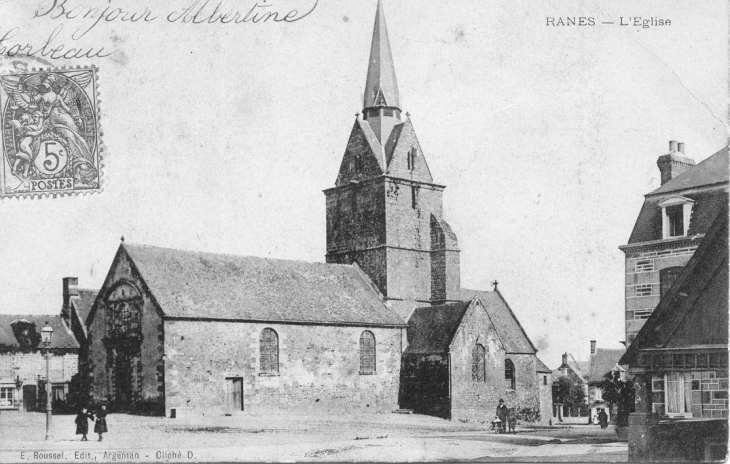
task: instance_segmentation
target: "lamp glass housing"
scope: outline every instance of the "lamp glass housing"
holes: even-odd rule
[[[53,328],[50,326],[48,322],[46,322],[46,325],[42,328],[41,333],[42,343],[47,346],[51,343],[53,335]]]

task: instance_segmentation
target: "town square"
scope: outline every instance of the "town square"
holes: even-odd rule
[[[423,6],[410,1],[370,0],[352,5],[300,0],[144,5],[136,0],[72,7],[65,2],[37,0],[32,6],[0,1],[0,31],[14,24],[12,38],[50,34],[67,55],[32,48],[3,52],[0,61],[0,215],[4,216],[0,248],[0,462],[253,462],[344,461],[425,462],[720,462],[728,457],[728,196],[727,51],[714,38],[728,32],[720,8],[710,4],[694,10],[649,0],[629,15],[622,4],[578,14],[556,4]]]

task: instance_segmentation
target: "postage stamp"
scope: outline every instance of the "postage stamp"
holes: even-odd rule
[[[36,70],[0,74],[0,122],[2,133],[2,165],[0,169],[0,197],[58,195],[100,191],[102,186],[101,150],[97,92],[97,70],[94,66],[84,68]]]

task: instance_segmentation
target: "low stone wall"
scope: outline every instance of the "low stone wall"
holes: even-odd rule
[[[656,416],[649,414],[632,414],[630,418],[629,457],[629,462],[643,462],[647,461],[662,462],[688,462],[726,460],[728,438],[728,419],[697,419],[656,421]]]

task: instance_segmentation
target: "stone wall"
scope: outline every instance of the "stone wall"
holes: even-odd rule
[[[95,401],[111,400],[109,360],[108,355],[116,349],[110,338],[111,330],[108,326],[107,312],[112,306],[107,303],[106,296],[120,284],[127,284],[136,288],[141,296],[139,307],[141,314],[139,333],[140,368],[136,373],[139,402],[163,404],[164,400],[163,342],[162,319],[161,312],[145,289],[141,279],[134,269],[126,253],[120,252],[116,256],[106,280],[100,290],[102,297],[90,316],[89,331],[89,368],[91,377],[92,397]],[[120,407],[128,409],[135,405],[127,404]]]
[[[457,294],[460,274],[458,251],[442,252],[436,259],[436,268],[442,272],[436,281],[432,281],[432,259],[431,214],[441,217],[443,187],[409,180],[382,176],[326,190],[327,226],[327,262],[348,264],[356,261],[370,277],[385,297],[415,302],[414,307],[432,301],[432,283],[450,289],[449,294]]]
[[[629,445],[629,462],[645,462],[649,461],[658,462],[719,462],[727,460],[728,428],[728,419],[715,419],[704,421],[663,421],[649,426],[646,435],[646,448],[638,452]]]
[[[46,379],[46,361],[44,356],[40,351],[24,353],[22,352],[0,354],[0,383],[15,383],[16,377],[19,377],[23,382],[35,383],[40,375],[41,379]],[[52,382],[69,382],[73,376],[78,372],[78,353],[66,353],[64,354],[53,354],[50,360],[50,377]]]
[[[518,412],[526,407],[536,411],[540,409],[539,386],[536,374],[536,360],[534,354],[506,354],[501,347],[498,336],[482,305],[472,305],[464,317],[451,345],[451,417],[455,419],[483,421],[490,420],[494,417],[499,398],[503,399],[508,407]],[[473,381],[472,370],[472,351],[476,343],[483,345],[486,351],[486,370],[484,382]],[[508,387],[505,377],[505,359],[510,359],[515,367],[515,390]]]
[[[537,367],[535,355],[529,354],[520,354],[506,353],[504,359],[510,359],[514,363],[515,369],[515,390],[505,388],[502,397],[509,408],[514,408],[515,412],[519,413],[524,410],[529,411],[540,411],[540,384],[536,372]],[[550,411],[551,407],[546,410]]]
[[[240,380],[243,390],[242,411],[264,413],[294,411],[316,411],[335,412],[351,410],[366,411],[392,411],[398,408],[400,365],[401,329],[334,326],[201,321],[165,321],[166,382],[165,386],[166,412],[175,409],[178,414],[184,412],[219,414],[239,412],[231,400],[232,383]],[[261,373],[259,355],[259,338],[263,328],[270,328],[277,332],[279,343],[279,371],[276,375]],[[376,372],[370,375],[360,374],[360,336],[365,329],[374,333],[376,344]]]
[[[690,373],[691,383],[691,410],[693,418],[728,418],[728,370],[712,370],[710,371],[694,371]],[[653,413],[663,416],[666,412],[665,395],[666,383],[663,375],[653,375],[652,380],[652,403]]]
[[[12,387],[12,404],[7,404],[0,406],[2,408],[24,410],[25,397],[23,387],[34,386],[39,387],[39,384],[44,384],[46,377],[46,361],[41,351],[25,353],[21,352],[0,354],[0,385],[5,388]],[[64,395],[68,395],[68,385],[72,378],[78,371],[78,353],[67,353],[63,354],[55,353],[50,360],[50,375],[51,383],[56,386],[60,384],[64,385]],[[41,385],[36,391],[36,403],[28,406],[34,410],[39,404],[45,406],[45,396],[41,397],[40,393],[45,390],[45,386]],[[16,378],[20,378],[22,384],[19,390],[16,385]]]
[[[552,383],[551,374],[547,373],[537,373],[537,377],[539,401],[540,424],[547,425],[551,422],[553,398],[552,395]]]
[[[699,244],[699,240],[687,241],[683,240],[652,245],[631,250],[626,252],[625,301],[625,322],[627,341],[631,342],[660,301],[660,271],[666,268],[686,265]]]

